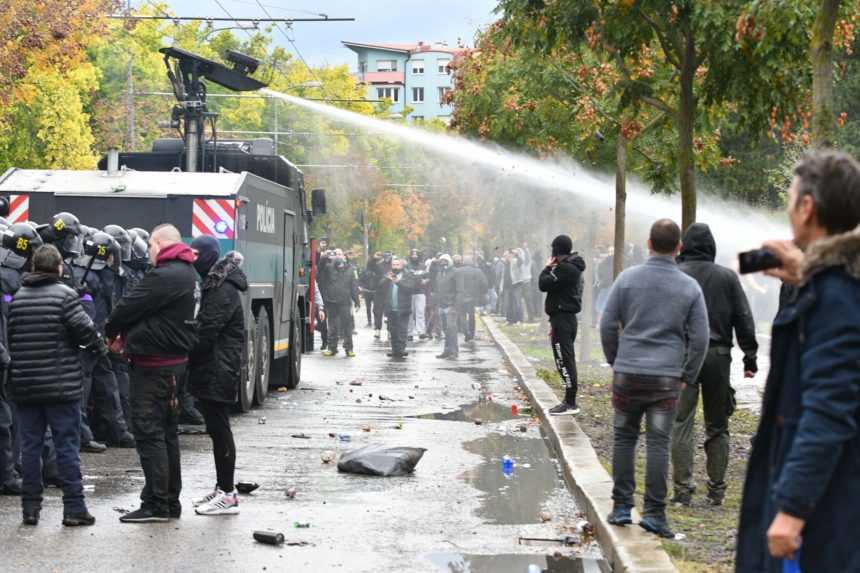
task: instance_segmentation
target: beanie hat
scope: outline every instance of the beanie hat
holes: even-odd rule
[[[194,239],[190,245],[198,254],[197,258],[194,263],[194,267],[201,276],[205,277],[214,264],[217,262],[220,256],[220,246],[218,240],[213,237],[207,235],[203,235]]]
[[[557,257],[571,254],[573,245],[572,240],[568,235],[559,235],[551,242],[552,252],[552,256]]]

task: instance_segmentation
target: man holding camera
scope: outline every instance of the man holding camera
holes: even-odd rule
[[[860,257],[860,164],[844,153],[827,151],[806,155],[795,168],[788,198],[788,212],[794,240],[767,242],[764,246],[782,266],[767,273],[797,286],[773,321],[770,370],[763,399],[761,419],[750,456],[741,510],[736,561],[737,571],[781,571],[784,559],[799,558],[800,571],[835,572],[860,570],[860,553],[857,549],[855,523],[860,500],[860,482],[857,478],[860,454]]]
[[[545,311],[549,318],[551,329],[550,334],[553,353],[557,369],[565,386],[565,396],[563,402],[549,410],[551,415],[577,414],[580,410],[576,403],[577,389],[577,373],[575,361],[574,343],[577,333],[577,314],[581,311],[582,303],[583,281],[582,274],[586,267],[584,259],[576,253],[572,253],[572,239],[566,235],[559,235],[552,242],[552,253],[539,277],[538,286],[541,292],[546,292]]]

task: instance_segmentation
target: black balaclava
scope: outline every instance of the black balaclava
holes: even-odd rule
[[[193,265],[201,277],[205,277],[220,257],[220,246],[218,240],[213,237],[205,235],[195,238],[189,247],[197,251],[198,255]]]
[[[559,257],[566,256],[571,254],[573,245],[572,240],[568,235],[559,235],[551,243],[553,257]]]

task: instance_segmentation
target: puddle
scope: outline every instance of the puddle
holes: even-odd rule
[[[575,503],[561,480],[558,468],[544,440],[540,438],[529,438],[507,434],[492,434],[463,444],[465,450],[482,456],[484,460],[473,470],[462,476],[482,493],[481,506],[476,513],[490,523],[501,524],[528,524],[541,522],[540,513],[552,498],[559,508],[566,506],[570,510],[575,509]],[[514,459],[513,471],[508,475],[503,471],[502,458],[507,455]]]
[[[456,410],[445,413],[434,413],[415,416],[417,418],[424,419],[469,422],[473,422],[478,419],[485,423],[500,422],[517,418],[511,414],[511,406],[507,406],[491,401],[482,401],[463,405]]]
[[[428,556],[429,560],[441,571],[452,573],[530,573],[531,571],[545,573],[602,573],[600,562],[596,560],[575,558],[559,555],[519,555],[515,554],[491,555],[471,555],[452,553],[436,553]]]

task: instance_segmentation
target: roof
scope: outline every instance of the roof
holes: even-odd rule
[[[109,194],[119,196],[151,196],[160,197],[172,195],[229,196],[237,194],[247,173],[203,173],[136,171],[131,170],[121,171],[114,175],[109,175],[104,171],[43,170],[35,169],[13,169],[6,172],[0,179],[0,193],[20,193],[45,192],[76,195],[83,194]]]
[[[450,47],[444,44],[419,42],[417,43],[367,43],[343,41],[342,43],[347,47],[351,49],[358,48],[384,50],[408,54],[412,54],[426,52],[441,52],[456,55],[467,51],[469,48],[454,47]]]
[[[405,81],[403,72],[365,72],[363,75],[363,82],[368,83],[398,84],[403,84]]]

